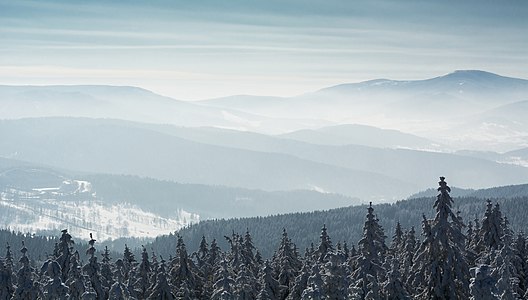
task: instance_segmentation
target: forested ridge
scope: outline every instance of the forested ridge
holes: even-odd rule
[[[219,240],[202,237],[195,252],[188,251],[183,235],[176,235],[176,244],[169,256],[163,255],[154,248],[148,249],[144,246],[138,258],[127,246],[122,256],[112,258],[108,249],[97,249],[96,240],[91,237],[85,249],[78,249],[69,233],[64,229],[51,254],[42,262],[30,262],[34,259],[28,256],[29,243],[21,243],[17,260],[10,245],[0,263],[0,299],[526,299],[528,295],[528,249],[524,234],[513,229],[516,221],[503,209],[511,205],[519,205],[520,197],[497,203],[468,198],[464,206],[452,200],[447,182],[441,176],[437,197],[432,201],[407,201],[409,210],[429,207],[426,213],[422,215],[420,227],[406,227],[407,218],[403,218],[390,230],[385,230],[379,212],[384,210],[405,216],[397,205],[361,206],[363,216],[361,234],[357,243],[340,242],[333,237],[334,228],[327,224],[319,224],[319,240],[305,249],[299,248],[291,236],[289,228],[282,228],[279,234],[279,243],[270,257],[264,259],[255,243],[251,230],[229,233],[222,237],[229,246],[225,248],[219,247]],[[456,208],[467,208],[466,214],[474,215],[470,222]],[[481,213],[474,214],[470,209],[482,205]],[[79,251],[85,252],[88,258],[81,262]]]
[[[197,248],[203,235],[209,240],[216,239],[221,248],[227,248],[229,243],[222,237],[233,232],[244,232],[249,229],[251,233],[255,244],[265,258],[272,256],[280,242],[280,232],[286,228],[292,241],[302,250],[319,241],[319,232],[322,225],[326,224],[329,233],[335,241],[346,242],[350,245],[355,244],[359,241],[363,233],[363,223],[368,205],[361,205],[321,211],[275,215],[266,217],[238,218],[228,219],[208,220],[188,226],[178,231],[177,234],[182,236],[191,249]],[[431,208],[436,198],[434,197],[405,200],[390,204],[379,204],[373,205],[380,223],[388,236],[392,235],[398,222],[405,228],[420,228],[423,214],[430,218],[434,217],[434,212]],[[504,213],[508,216],[513,230],[528,232],[528,218],[524,217],[528,209],[528,196],[507,198],[507,192],[505,197],[489,199],[494,203],[498,203]],[[468,224],[483,215],[486,209],[486,193],[480,193],[478,197],[466,197],[456,198],[453,208]],[[152,247],[162,254],[169,255],[176,245],[177,240],[176,233],[171,235],[159,237],[152,243]]]

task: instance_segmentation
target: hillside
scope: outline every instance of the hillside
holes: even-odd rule
[[[288,129],[292,130],[309,127],[328,125],[330,123],[316,119],[283,119],[242,112],[234,109],[205,106],[160,95],[141,88],[130,86],[85,85],[16,86],[0,85],[0,119],[10,119],[44,117],[74,117],[109,118],[127,120],[139,122],[171,124],[181,126],[212,126],[269,132],[281,132]]]
[[[224,220],[209,220],[183,228],[177,232],[185,239],[189,249],[196,249],[203,235],[210,241],[215,238],[224,250],[227,246],[224,236],[234,231],[242,233],[249,229],[256,247],[260,249],[265,257],[269,257],[278,246],[282,229],[286,228],[291,239],[299,248],[301,252],[312,243],[318,243],[321,226],[325,223],[333,243],[346,242],[350,245],[355,245],[361,236],[368,206],[362,205],[315,212],[287,214],[261,218],[244,218]],[[463,219],[466,224],[477,217],[481,220],[486,206],[486,198],[496,196],[491,200],[500,204],[503,214],[508,216],[510,223],[516,231],[528,231],[528,220],[524,217],[528,207],[528,195],[524,188],[525,193],[516,193],[512,192],[522,187],[516,186],[485,190],[475,191],[476,196],[455,198],[453,209],[460,212]],[[384,229],[389,241],[393,233],[395,224],[399,221],[403,227],[408,229],[413,225],[419,236],[421,226],[422,214],[429,218],[434,217],[432,208],[435,198],[429,197],[399,201],[392,204],[382,204],[374,205],[376,215]],[[175,236],[157,237],[151,246],[155,249],[159,249],[160,253],[169,253],[175,246]]]
[[[285,138],[315,144],[340,146],[353,144],[381,148],[402,148],[424,150],[439,150],[443,147],[437,143],[422,137],[401,132],[396,130],[382,129],[376,127],[356,124],[345,124],[313,129],[305,129],[283,134],[278,136]]]
[[[241,217],[323,209],[358,204],[359,200],[335,194],[328,194],[311,191],[294,191],[272,192],[216,186],[185,184],[139,177],[119,175],[89,174],[52,168],[8,159],[0,159],[0,227],[22,232],[28,232],[53,236],[64,228],[68,228],[73,235],[86,236],[92,231],[99,240],[126,238],[150,238],[171,232],[183,226],[201,219]]]
[[[302,189],[342,194],[367,200],[395,199],[409,194],[417,189],[415,185],[403,180],[369,171],[352,169],[304,159],[288,154],[257,151],[206,144],[192,141],[149,129],[130,127],[126,123],[116,124],[100,119],[81,119],[44,118],[0,121],[0,156],[38,163],[44,163],[56,167],[94,173],[125,174],[188,183],[216,185],[273,191]]]

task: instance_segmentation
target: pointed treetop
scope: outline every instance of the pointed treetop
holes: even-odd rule
[[[96,241],[97,240],[93,239],[93,236],[91,232],[90,234],[90,239],[89,243],[92,247],[95,243]]]
[[[448,193],[452,192],[449,186],[447,186],[447,182],[445,182],[445,177],[441,175],[439,183],[439,188],[437,190],[441,192],[443,194],[447,192]]]

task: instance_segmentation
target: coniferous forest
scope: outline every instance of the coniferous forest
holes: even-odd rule
[[[440,177],[438,195],[433,205],[434,218],[423,216],[421,228],[404,228],[398,221],[391,236],[387,237],[372,205],[367,206],[361,236],[357,244],[334,243],[326,226],[322,225],[319,242],[305,249],[299,249],[289,236],[287,228],[283,229],[279,246],[270,257],[263,257],[255,246],[250,232],[238,233],[234,232],[224,237],[229,246],[225,249],[220,248],[216,239],[208,241],[203,236],[196,252],[189,251],[182,236],[177,235],[177,244],[171,255],[165,257],[144,247],[138,256],[130,248],[125,247],[123,254],[116,257],[107,249],[97,249],[97,241],[91,236],[84,250],[77,247],[72,236],[65,229],[55,243],[55,247],[46,259],[28,257],[28,247],[45,247],[45,241],[38,237],[28,237],[18,245],[20,254],[15,255],[15,245],[7,245],[6,252],[0,263],[0,299],[526,299],[528,295],[528,247],[523,233],[513,231],[507,216],[502,214],[500,205],[487,200],[484,214],[470,223],[454,210],[454,202],[445,178]]]

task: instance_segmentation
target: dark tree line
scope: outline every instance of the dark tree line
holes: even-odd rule
[[[138,259],[127,246],[121,256],[112,258],[108,248],[97,250],[96,241],[91,235],[86,251],[86,262],[81,261],[80,255],[70,234],[64,229],[51,255],[37,268],[32,267],[25,242],[20,245],[20,259],[14,262],[12,248],[8,247],[0,263],[0,299],[289,299],[526,299],[528,295],[528,248],[525,235],[513,231],[508,218],[502,213],[500,203],[484,202],[484,213],[467,222],[455,208],[448,185],[441,176],[437,197],[432,205],[434,213],[430,218],[422,214],[421,229],[402,226],[401,222],[395,223],[389,242],[374,206],[368,205],[362,224],[362,234],[356,245],[332,241],[332,228],[323,224],[317,241],[304,249],[297,248],[286,229],[282,229],[279,245],[268,259],[264,259],[254,243],[249,229],[242,233],[232,232],[222,238],[228,245],[223,251],[215,238],[209,241],[203,235],[195,252],[189,252],[182,236],[176,235],[177,242],[170,256],[163,257],[143,247]]]
[[[291,238],[300,249],[304,249],[312,243],[318,243],[318,233],[323,223],[331,230],[333,240],[355,244],[361,239],[363,232],[362,224],[364,220],[364,213],[369,205],[362,205],[316,212],[287,214],[264,217],[240,218],[213,220],[206,220],[179,230],[177,234],[182,236],[191,249],[197,248],[203,235],[209,240],[216,239],[220,247],[225,248],[229,246],[223,238],[226,232],[242,232],[249,228],[256,246],[266,258],[272,256],[280,241],[280,237],[276,232],[281,232],[283,227],[287,229]],[[379,204],[373,205],[380,223],[385,228],[387,236],[394,234],[395,224],[399,222],[403,228],[420,228],[424,212],[427,218],[431,218],[435,215],[431,209],[436,198],[432,197],[399,201],[391,204]],[[528,219],[526,215],[528,211],[528,197],[507,198],[508,194],[506,190],[503,198],[491,198],[492,202],[500,205],[501,209],[509,218],[513,230],[528,232]],[[455,199],[454,209],[466,222],[484,214],[486,207],[486,198],[464,197]],[[158,237],[151,245],[156,251],[165,256],[171,254],[176,245],[177,237],[175,233],[170,235]]]

